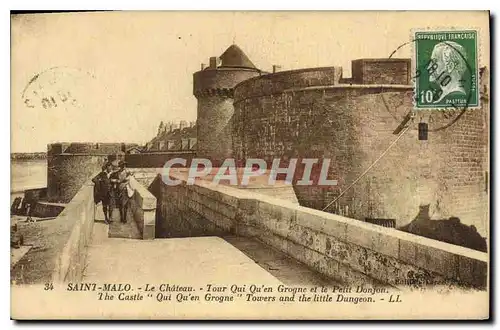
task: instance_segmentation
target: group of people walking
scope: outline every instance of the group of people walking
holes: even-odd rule
[[[108,161],[102,168],[102,171],[97,176],[92,179],[94,183],[94,199],[96,204],[102,201],[102,205],[106,223],[108,224],[112,222],[112,213],[115,208],[119,207],[120,219],[122,223],[127,223],[127,214],[129,201],[133,193],[133,191],[129,184],[129,180],[132,173],[126,169],[126,163],[120,160],[117,163]]]

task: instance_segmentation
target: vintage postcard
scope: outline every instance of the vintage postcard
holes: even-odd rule
[[[12,319],[177,320],[288,320],[441,319],[484,320],[490,318],[490,103],[490,16],[488,11],[224,12],[117,11],[113,12],[11,13],[11,313]]]

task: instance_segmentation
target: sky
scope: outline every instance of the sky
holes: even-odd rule
[[[196,100],[192,93],[192,74],[200,69],[201,63],[208,63],[210,56],[219,56],[233,43],[237,44],[260,70],[271,71],[273,65],[279,65],[285,70],[327,66],[343,66],[344,77],[350,77],[351,60],[362,58],[386,58],[397,48],[411,39],[412,29],[449,26],[475,27],[486,33],[480,33],[483,65],[489,52],[487,40],[488,18],[487,13],[453,12],[263,12],[109,12],[103,13],[42,14],[13,16],[11,20],[11,152],[28,152],[45,151],[50,142],[126,142],[145,143],[155,135],[160,121],[196,120]],[[400,49],[393,57],[412,58],[411,44]]]

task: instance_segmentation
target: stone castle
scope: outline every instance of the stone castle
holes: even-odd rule
[[[342,68],[337,66],[281,71],[275,65],[272,72],[265,72],[257,68],[238,46],[232,45],[218,57],[210,57],[208,66],[203,65],[193,76],[193,94],[198,99],[197,122],[164,123],[154,138],[142,149],[131,152],[121,144],[87,145],[76,150],[60,148],[58,144],[49,146],[48,194],[52,200],[69,201],[86,179],[102,165],[104,154],[121,154],[132,167],[162,167],[167,160],[176,157],[204,157],[216,162],[231,157],[243,161],[249,158],[261,158],[271,162],[276,158],[331,158],[329,177],[339,181],[337,187],[293,186],[300,205],[343,215],[363,221],[370,219],[394,219],[398,227],[410,224],[423,205],[429,205],[429,218],[438,219],[457,217],[465,224],[472,225],[481,235],[486,236],[488,221],[488,144],[489,102],[486,91],[482,93],[481,108],[442,112],[430,111],[417,112],[411,121],[408,116],[413,111],[413,90],[410,59],[360,59],[352,61],[352,77],[343,77]],[[419,139],[419,126],[422,122],[429,126],[428,139]],[[399,141],[371,168],[373,164],[399,135],[405,129]],[[334,203],[329,205],[342,192],[342,196]],[[356,184],[346,190],[357,179]]]

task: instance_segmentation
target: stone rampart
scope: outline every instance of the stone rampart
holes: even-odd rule
[[[343,283],[368,283],[389,285],[395,287],[433,285],[446,285],[485,288],[487,281],[488,259],[487,254],[466,248],[406,233],[396,229],[383,227],[341,216],[315,210],[282,200],[225,186],[213,186],[203,182],[188,186],[181,176],[171,173],[172,179],[180,179],[182,183],[175,186],[167,186],[160,180],[158,217],[157,225],[165,237],[201,236],[206,235],[240,235],[255,238],[283,252],[323,274]]]
[[[56,283],[64,283],[81,281],[84,269],[87,252],[87,248],[91,240],[95,214],[95,207],[93,190],[94,186],[91,181],[87,181],[59,215],[56,220],[61,220],[68,224],[68,230],[59,234],[65,235],[64,239],[65,243],[60,250],[53,251],[56,257],[54,270],[52,276],[52,281]]]

